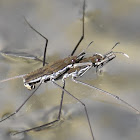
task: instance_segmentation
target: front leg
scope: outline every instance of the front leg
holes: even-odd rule
[[[78,63],[74,64],[74,68],[76,68],[75,78],[76,77],[81,77],[90,69],[91,69],[93,65],[92,62],[87,62],[83,63]],[[74,76],[74,73],[70,74],[73,76]]]

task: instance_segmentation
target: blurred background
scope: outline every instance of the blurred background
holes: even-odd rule
[[[31,59],[35,56],[41,59],[44,51],[45,40],[33,31],[27,24],[24,19],[24,16],[30,24],[38,31],[49,39],[47,54],[47,58],[46,59],[49,63],[66,57],[70,54],[81,36],[82,12],[83,0],[10,0],[0,0],[0,80],[27,73],[42,66],[40,62]],[[119,41],[121,44],[115,47],[114,51],[120,51],[129,55],[129,59],[120,54],[118,54],[116,59],[107,64],[102,70],[101,74],[96,74],[95,69],[93,69],[86,73],[80,80],[112,93],[118,96],[139,110],[140,110],[140,85],[140,63],[139,58],[140,46],[139,48],[140,40],[140,0],[86,0],[85,21],[85,38],[75,53],[77,56],[91,41],[95,42],[88,48],[87,53],[99,53],[103,54],[109,51],[113,47],[115,43]],[[26,104],[17,115],[0,124],[0,139],[5,140],[39,140],[54,140],[58,139],[63,140],[79,140],[92,139],[87,121],[83,107],[73,99],[67,95],[65,95],[61,121],[53,126],[40,131],[34,131],[12,137],[10,135],[11,132],[27,129],[52,121],[57,117],[61,94],[61,90],[54,85],[48,82],[47,84],[43,84],[33,97]],[[136,114],[136,112],[119,102],[99,92],[79,84],[73,83],[70,78],[66,80],[66,89],[86,104],[94,134],[96,140],[140,140],[140,115]],[[30,94],[31,92],[26,89],[23,84],[22,79],[16,79],[4,83],[0,83],[0,118],[4,117],[7,114],[14,112]],[[61,80],[57,82],[62,85]]]

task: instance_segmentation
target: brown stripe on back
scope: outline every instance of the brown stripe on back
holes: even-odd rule
[[[45,75],[49,75],[58,71],[64,68],[68,65],[73,63],[72,60],[76,60],[77,57],[75,56],[70,56],[72,57],[68,57],[64,59],[60,60],[57,61],[44,66],[45,67],[42,67],[31,72],[24,76],[23,79],[25,79],[26,84],[27,83],[31,81],[36,79]]]

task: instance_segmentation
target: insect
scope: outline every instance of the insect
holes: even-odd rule
[[[61,111],[63,103],[63,99],[64,93],[68,94],[83,105],[87,119],[92,138],[94,140],[94,137],[92,128],[86,105],[80,100],[65,89],[65,79],[69,77],[72,77],[73,82],[79,83],[104,93],[120,101],[137,112],[140,113],[138,110],[131,105],[125,101],[119,98],[119,97],[101,89],[95,87],[85,83],[78,80],[77,81],[77,77],[81,77],[89,70],[93,67],[96,68],[96,72],[97,71],[106,64],[112,60],[116,57],[116,53],[119,53],[124,55],[128,57],[125,53],[121,52],[114,52],[113,50],[118,43],[116,43],[112,49],[107,53],[103,55],[96,53],[89,57],[87,57],[87,55],[85,51],[81,52],[79,55],[75,56],[74,55],[81,42],[84,38],[84,27],[85,7],[85,0],[84,1],[83,8],[82,29],[82,35],[80,39],[75,47],[72,52],[71,55],[63,59],[57,61],[50,64],[46,64],[46,50],[47,52],[48,39],[45,37],[31,26],[27,20],[27,24],[36,32],[43,37],[46,41],[43,60],[43,67],[42,67],[27,74],[23,75],[22,75],[8,79],[6,80],[9,80],[18,78],[22,78],[25,87],[30,90],[34,89],[34,90],[30,95],[19,107],[15,112],[0,120],[0,122],[2,122],[19,112],[19,111],[25,104],[35,93],[38,89],[42,83],[45,83],[49,81],[62,90],[61,100],[60,103],[59,112],[56,120],[53,121],[36,127],[17,132],[16,132],[12,135],[17,135],[17,134],[46,127],[59,121],[61,117]],[[58,85],[55,81],[62,78],[63,86]],[[38,83],[39,84],[36,88],[35,85]],[[2,82],[7,81],[3,80]]]

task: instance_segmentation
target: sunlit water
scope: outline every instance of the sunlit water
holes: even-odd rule
[[[80,80],[110,92],[117,95],[135,107],[140,110],[140,85],[140,66],[139,55],[140,49],[139,45],[140,31],[140,23],[139,8],[140,4],[139,0],[126,0],[122,1],[110,0],[86,0],[85,33],[85,39],[80,45],[76,53],[76,54],[80,53],[93,39],[94,43],[89,48],[87,52],[93,53],[97,52],[102,53],[108,52],[116,42],[120,41],[122,43],[113,50],[125,52],[131,57],[128,59],[122,55],[117,55],[117,58],[104,67],[100,75],[96,74],[94,69],[91,70],[83,76]],[[33,55],[40,57],[42,56],[45,43],[43,39],[30,29],[24,20],[23,16],[39,31],[49,39],[47,54],[47,61],[52,62],[59,59],[67,57],[69,55],[79,39],[81,35],[82,0],[44,0],[40,1],[36,0],[14,0],[10,1],[6,0],[0,0],[0,47],[1,51],[15,53],[20,56],[23,53],[29,56]],[[50,83],[43,84],[33,97],[26,104],[17,115],[0,124],[0,140],[57,140],[79,140],[92,139],[89,129],[83,106],[67,95],[65,95],[61,121],[58,123],[50,127],[40,131],[32,131],[24,134],[18,135],[14,137],[10,135],[11,132],[18,131],[34,127],[54,120],[57,116],[61,94],[61,90]],[[69,92],[77,97],[86,104],[92,127],[95,139],[98,140],[140,140],[140,116],[131,109],[109,97],[106,96],[99,92],[79,84],[75,84],[69,78],[66,84],[66,88]],[[17,79],[0,84],[0,116],[1,118],[8,113],[14,112],[29,95],[32,91],[29,91],[23,86],[22,79]],[[41,62],[36,61],[7,56],[0,55],[0,80],[18,75],[27,73],[42,66]],[[61,80],[57,82],[61,85]]]

